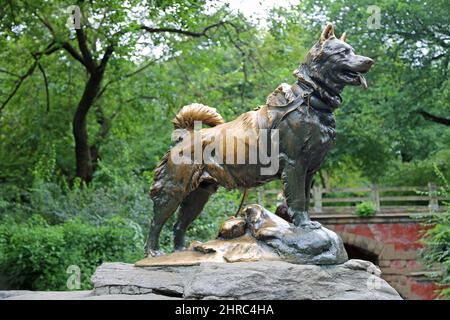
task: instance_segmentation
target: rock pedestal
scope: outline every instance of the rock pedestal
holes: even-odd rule
[[[238,262],[234,263],[210,263],[206,262],[189,266],[143,267],[136,267],[132,264],[116,263],[105,263],[100,266],[92,277],[94,289],[90,291],[50,292],[15,291],[0,291],[0,300],[64,300],[68,299],[83,300],[147,300],[210,299],[300,299],[312,299],[317,300],[328,299],[385,300],[402,299],[390,285],[379,277],[380,270],[371,263],[363,260],[351,260],[339,265],[302,265],[279,261]]]
[[[252,205],[245,208],[241,214],[226,221],[221,228],[217,239],[205,243],[195,242],[187,250],[156,257],[149,257],[138,262],[134,265],[115,263],[106,263],[99,267],[92,278],[95,295],[121,294],[132,295],[146,295],[150,294],[179,299],[401,299],[397,292],[380,277],[380,270],[370,262],[359,260],[348,260],[342,241],[338,235],[318,224],[313,224],[308,227],[299,228],[289,223],[258,205]]]
[[[380,271],[376,266],[369,262],[361,260],[349,260],[343,264],[337,265],[302,265],[281,261],[267,261],[224,263],[204,262],[197,265],[186,266],[138,267],[129,264],[117,263],[105,263],[97,269],[92,278],[94,286],[93,294],[102,296],[111,295],[150,295],[154,297],[178,299],[310,299],[316,300],[329,299],[388,300],[401,298],[397,292],[385,281],[379,277]]]

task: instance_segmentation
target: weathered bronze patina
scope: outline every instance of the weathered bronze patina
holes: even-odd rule
[[[267,98],[267,103],[256,110],[243,114],[233,121],[225,123],[220,115],[212,108],[197,103],[183,107],[174,119],[176,143],[164,157],[155,171],[154,183],[150,193],[154,204],[154,214],[146,247],[147,255],[155,256],[159,254],[159,234],[167,219],[180,207],[178,220],[174,227],[175,249],[183,249],[186,229],[199,214],[211,195],[222,185],[229,189],[254,187],[274,179],[282,179],[289,215],[292,219],[297,231],[292,230],[280,241],[272,241],[272,247],[278,245],[280,250],[291,250],[288,248],[310,246],[312,255],[319,255],[327,245],[323,242],[313,239],[320,239],[321,225],[309,219],[308,208],[311,186],[314,173],[319,169],[335,137],[335,122],[333,111],[341,105],[342,101],[340,94],[346,85],[360,85],[367,88],[366,80],[362,74],[368,72],[373,62],[370,58],[355,54],[354,49],[345,42],[345,34],[339,39],[335,37],[332,25],[327,25],[321,34],[320,39],[310,50],[305,60],[294,73],[297,79],[294,85],[282,84]],[[171,153],[192,151],[191,142],[187,143],[186,137],[193,135],[195,120],[213,127],[199,130],[202,145],[205,149],[218,138],[225,135],[228,130],[232,130],[236,136],[245,136],[247,132],[252,131],[261,139],[260,133],[262,129],[279,130],[279,169],[271,175],[261,174],[262,163],[252,164],[203,163],[175,164],[171,158]],[[243,230],[238,222],[225,238],[233,238]],[[221,145],[223,155],[231,152],[235,154],[237,150],[226,150],[226,145]],[[303,237],[312,230],[317,230],[314,237]],[[285,243],[295,243],[295,245],[285,247]],[[246,149],[252,148],[247,142]],[[299,239],[303,239],[303,244],[298,243]],[[266,141],[266,145],[270,145],[270,141]]]

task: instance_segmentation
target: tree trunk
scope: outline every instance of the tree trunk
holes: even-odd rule
[[[91,72],[88,82],[87,82],[73,119],[73,132],[75,143],[76,171],[76,176],[82,179],[83,182],[89,183],[92,179],[94,171],[88,138],[87,123],[87,115],[100,89],[101,81],[103,77],[103,72],[99,71]]]

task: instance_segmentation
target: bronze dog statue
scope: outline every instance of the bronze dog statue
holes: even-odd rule
[[[184,249],[184,239],[187,228],[200,213],[211,195],[216,191],[219,185],[229,189],[254,187],[274,179],[282,179],[289,215],[298,228],[319,228],[320,224],[309,219],[308,208],[313,175],[320,167],[335,138],[335,122],[333,111],[341,105],[342,101],[340,94],[346,85],[361,85],[367,89],[366,81],[362,74],[368,72],[373,62],[370,58],[356,54],[353,48],[345,42],[345,33],[339,39],[335,37],[332,24],[328,24],[324,29],[319,40],[310,50],[305,60],[293,74],[298,78],[294,85],[281,84],[267,99],[267,103],[256,110],[243,114],[233,121],[225,123],[215,109],[199,104],[194,104],[183,107],[173,120],[175,144],[164,157],[156,169],[151,194],[154,205],[154,214],[146,247],[146,255],[159,255],[159,237],[162,227],[170,216],[180,207],[179,217],[174,227],[174,245],[176,250]],[[258,159],[255,163],[230,161],[231,163],[193,161],[182,163],[175,163],[174,156],[181,153],[188,154],[191,160],[195,152],[191,150],[197,138],[203,152],[220,139],[216,153],[231,154],[234,161],[238,151],[235,143],[231,147],[220,140],[230,131],[237,137],[242,137],[246,152],[245,160],[249,160],[248,152],[254,145],[244,138],[249,131],[257,137],[257,143],[271,144],[274,136],[270,134],[266,137],[262,133],[265,129],[272,133],[276,132],[279,141],[277,158],[279,165],[276,171],[263,174],[262,170],[267,164]],[[212,127],[194,131],[194,121],[200,121]]]

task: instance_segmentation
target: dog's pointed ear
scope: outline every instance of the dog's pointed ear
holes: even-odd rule
[[[334,28],[332,24],[330,23],[328,23],[322,32],[320,39],[321,44],[322,43],[328,39],[334,36]]]
[[[341,35],[340,39],[341,41],[346,42],[347,38],[346,32],[345,32]]]

